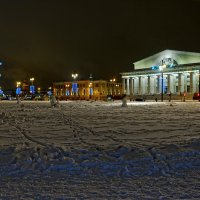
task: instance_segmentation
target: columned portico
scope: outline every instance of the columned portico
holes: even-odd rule
[[[178,95],[185,93],[190,96],[199,91],[199,82],[200,74],[199,76],[200,68],[200,53],[186,52],[180,51],[166,50],[149,57],[134,63],[134,71],[121,73],[123,81],[123,88],[124,92],[128,95],[146,95],[161,94],[162,92],[165,94],[170,93]],[[163,90],[161,89],[163,85]]]

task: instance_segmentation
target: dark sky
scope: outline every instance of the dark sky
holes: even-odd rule
[[[87,79],[91,72],[96,79],[109,79],[113,76],[118,76],[120,72],[129,71],[133,69],[132,63],[146,57],[163,50],[169,49],[200,52],[200,0],[0,0],[0,59],[5,63],[1,70],[2,76],[0,84],[4,88],[14,88],[16,81],[21,81],[26,78],[35,77],[35,84],[41,87],[47,87],[54,81],[71,80],[71,73],[76,70],[79,74],[79,79]]]

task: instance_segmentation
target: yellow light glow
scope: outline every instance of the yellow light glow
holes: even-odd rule
[[[21,82],[16,82],[17,87],[19,87],[21,84]]]

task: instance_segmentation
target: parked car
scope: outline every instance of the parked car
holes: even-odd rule
[[[34,96],[32,95],[27,95],[22,99],[27,100],[33,100],[34,98]]]
[[[135,101],[145,101],[145,98],[136,98]]]
[[[193,98],[193,100],[199,100],[200,102],[200,93],[194,93]]]
[[[17,98],[10,95],[4,95],[0,97],[0,100],[17,100],[15,99]]]
[[[34,98],[35,101],[41,101],[45,100],[43,95],[36,95]]]

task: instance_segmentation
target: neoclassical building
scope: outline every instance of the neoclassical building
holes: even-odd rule
[[[97,99],[102,99],[106,97],[108,95],[114,95],[112,96],[121,95],[122,93],[122,84],[120,83],[116,83],[115,81],[99,80],[77,80],[79,81],[75,81],[69,82],[71,81],[61,82],[55,82],[53,85],[53,91],[54,95],[60,98],[67,99],[74,98],[76,97],[82,99],[90,99],[88,98]]]
[[[125,72],[121,73],[122,77],[123,93],[130,95],[143,95],[160,94],[161,92],[166,93],[179,94],[183,93],[192,94],[199,91],[200,73],[200,53],[170,50],[166,50],[161,52],[134,63],[134,67],[133,71],[129,72]]]

